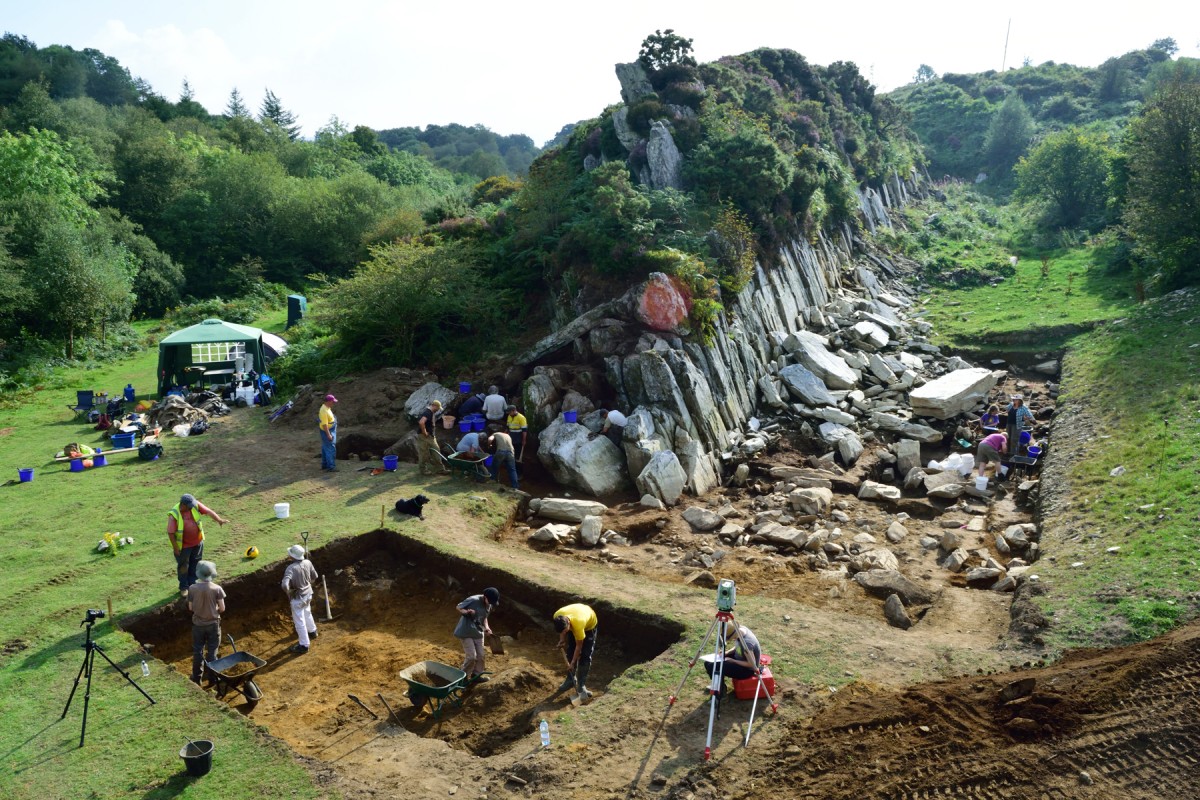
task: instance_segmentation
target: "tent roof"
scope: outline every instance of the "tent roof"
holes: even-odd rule
[[[282,355],[288,348],[288,343],[282,338],[274,334],[265,331],[261,334],[264,345],[272,350],[278,355]]]
[[[160,341],[160,345],[173,345],[198,343],[255,340],[261,339],[262,331],[257,328],[227,322],[217,319],[207,319],[200,323],[175,332]]]

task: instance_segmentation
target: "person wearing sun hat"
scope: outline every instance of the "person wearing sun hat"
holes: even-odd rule
[[[201,682],[203,662],[217,660],[220,646],[220,616],[225,610],[226,592],[214,580],[217,575],[216,565],[212,561],[202,560],[197,565],[197,583],[189,587],[187,604],[193,615],[193,655],[191,681],[197,684]]]
[[[332,407],[339,400],[332,394],[327,394],[319,410],[319,430],[321,442],[321,469],[329,472],[336,471],[337,422]]]
[[[292,619],[298,636],[298,644],[292,646],[289,651],[298,655],[308,653],[311,640],[317,636],[316,624],[311,611],[311,602],[314,591],[314,582],[319,576],[312,563],[308,560],[305,548],[299,544],[290,546],[287,552],[291,561],[286,568],[281,586],[289,598]]]
[[[471,682],[485,682],[490,679],[484,674],[485,666],[484,644],[486,635],[492,632],[488,622],[488,617],[500,603],[500,595],[497,589],[489,587],[480,594],[470,596],[457,605],[460,617],[453,634],[462,641],[465,657],[462,669],[469,677]]]

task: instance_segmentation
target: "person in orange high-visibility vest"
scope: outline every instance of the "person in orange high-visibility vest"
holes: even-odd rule
[[[179,589],[181,596],[187,597],[189,587],[197,581],[196,568],[203,555],[203,545],[204,537],[202,516],[210,516],[220,525],[224,525],[227,520],[201,503],[192,494],[184,494],[177,505],[169,512],[167,532],[176,558]]]

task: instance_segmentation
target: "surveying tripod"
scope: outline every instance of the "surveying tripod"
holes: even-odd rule
[[[82,725],[79,748],[84,745],[91,692],[91,683],[95,655],[98,651],[103,658],[152,704],[157,702],[137,684],[128,673],[111,660],[100,645],[92,640],[92,628],[96,620],[105,616],[103,611],[89,609],[81,627],[86,625],[86,642],[81,646],[86,652],[60,720],[66,717],[81,679],[86,675],[86,684]]]
[[[714,723],[718,714],[724,680],[725,658],[728,642],[727,623],[731,623],[735,639],[742,654],[754,654],[753,650],[748,647],[734,618],[733,610],[736,600],[736,589],[733,580],[723,579],[718,583],[717,596],[718,611],[696,653],[688,664],[688,668],[676,691],[669,697],[669,706],[673,706],[697,661],[701,658],[710,638],[714,638],[714,649],[712,655],[712,675],[709,687],[710,705],[704,755],[705,761],[710,759]],[[753,702],[743,745],[748,745],[756,712],[758,698],[765,695],[770,702],[769,708],[774,715],[778,708],[762,677],[761,664],[754,664],[754,676],[758,685]]]

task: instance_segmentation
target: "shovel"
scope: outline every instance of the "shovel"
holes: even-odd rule
[[[485,642],[492,654],[497,655],[505,654],[505,651],[502,639],[497,635],[493,633],[488,633],[485,637]]]

